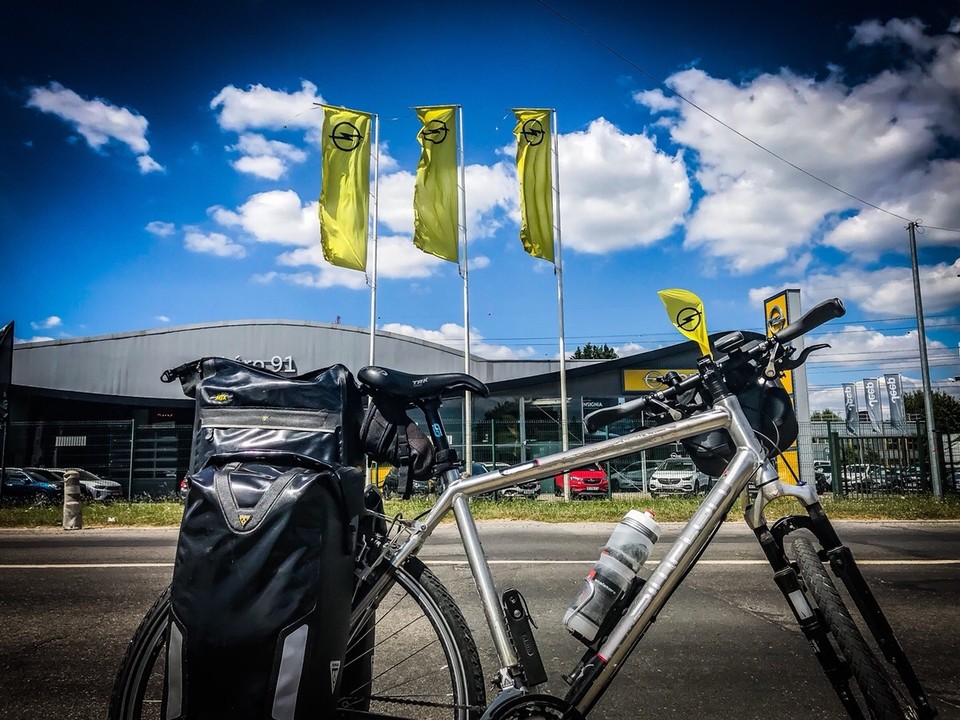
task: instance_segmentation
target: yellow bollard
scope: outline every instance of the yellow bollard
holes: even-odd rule
[[[74,470],[67,470],[64,475],[63,521],[62,526],[64,530],[82,529],[82,513],[81,486],[79,480],[79,474]]]

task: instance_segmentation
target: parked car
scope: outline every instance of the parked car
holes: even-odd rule
[[[665,459],[650,476],[649,489],[652,496],[671,494],[698,494],[707,492],[711,485],[712,481],[710,476],[697,469],[692,458],[676,456]]]
[[[47,476],[22,468],[5,468],[3,477],[2,494],[4,501],[19,502],[38,502],[63,503],[63,484],[50,480]]]
[[[641,461],[635,461],[621,469],[611,468],[610,479],[613,492],[643,492],[644,478],[644,463]]]
[[[49,468],[45,471],[58,475],[61,484],[66,470],[73,470],[78,473],[82,496],[92,500],[107,500],[118,499],[123,496],[123,490],[120,483],[110,480],[103,479],[91,472],[78,468]]]
[[[609,492],[609,482],[606,473],[599,464],[593,464],[572,470],[568,473],[571,498],[607,497]],[[555,495],[564,496],[564,474],[554,476]]]
[[[391,498],[399,492],[400,468],[393,467],[387,474],[384,479],[382,487],[382,493],[385,498]],[[427,479],[413,479],[412,495],[426,495],[435,490],[436,480],[434,477]]]
[[[844,490],[850,491],[865,492],[870,491],[869,475],[874,466],[869,464],[849,464],[844,467],[841,474],[841,479]]]

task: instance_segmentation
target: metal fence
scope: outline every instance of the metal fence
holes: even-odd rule
[[[11,423],[5,443],[6,467],[79,467],[121,484],[127,497],[175,495],[190,463],[191,425],[138,424],[133,421]],[[811,422],[800,437],[809,437],[814,464],[823,475],[821,490],[857,497],[896,493],[931,493],[926,434],[922,423],[912,423],[905,435],[883,426],[876,432],[867,424],[856,434],[848,433],[842,423]],[[559,422],[548,419],[525,420],[522,429],[515,417],[478,422],[473,425],[472,460],[491,467],[518,463],[560,451],[561,447]],[[603,463],[613,493],[641,490],[657,466],[670,456],[686,454],[680,443],[673,443]],[[937,457],[942,459],[941,474],[944,494],[960,494],[960,435],[940,435]],[[615,426],[597,433],[585,433],[581,422],[569,423],[569,446],[574,447],[624,434],[645,424],[643,420],[619,421]],[[445,426],[462,458],[464,449],[462,420],[445,417]],[[553,492],[552,478],[543,479],[542,491]]]

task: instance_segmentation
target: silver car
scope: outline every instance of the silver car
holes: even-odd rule
[[[86,470],[78,468],[52,468],[47,471],[57,474],[62,479],[68,469],[76,471],[79,475],[79,480],[83,497],[98,501],[118,499],[123,497],[123,490],[120,483],[102,478]]]

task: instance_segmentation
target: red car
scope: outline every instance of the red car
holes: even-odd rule
[[[608,497],[608,481],[607,474],[599,464],[593,464],[569,471],[569,482],[571,498]],[[564,496],[564,477],[562,473],[554,477],[555,491],[556,496]]]

